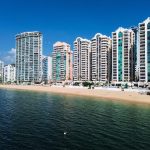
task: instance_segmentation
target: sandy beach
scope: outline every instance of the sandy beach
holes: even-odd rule
[[[19,85],[0,85],[0,88],[3,89],[7,89],[24,90],[30,91],[45,92],[56,93],[63,94],[67,94],[83,96],[97,97],[105,99],[113,100],[136,103],[150,104],[150,96],[144,95],[142,95],[136,92],[121,91],[117,91],[101,89],[91,89],[83,88],[59,87],[41,86],[35,86],[31,85],[27,86]]]

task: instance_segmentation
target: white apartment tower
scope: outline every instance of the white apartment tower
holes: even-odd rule
[[[53,46],[52,63],[52,78],[53,82],[58,82],[71,81],[73,79],[72,72],[73,71],[72,68],[73,68],[72,59],[73,52],[71,50],[70,45],[64,42],[56,42]]]
[[[11,83],[15,83],[16,79],[16,69],[15,64],[9,64],[11,65],[6,65],[4,68],[4,83],[9,83],[7,82]]]
[[[134,72],[135,68],[134,63],[132,58],[133,56],[133,49],[135,42],[134,32],[130,29],[119,28],[114,32],[112,34],[112,82],[129,82],[134,80]]]
[[[98,33],[92,38],[91,43],[91,55],[92,59],[91,63],[92,67],[91,74],[92,72],[91,78],[92,76],[92,81],[98,81],[105,82],[110,81],[110,77],[111,75],[110,71],[111,67],[111,60],[109,58],[111,51],[111,39],[108,37],[99,33]]]
[[[4,82],[3,81],[3,72],[4,66],[4,62],[0,60],[0,83]]]
[[[38,83],[42,81],[42,34],[39,32],[26,32],[16,35],[16,77],[17,83]]]
[[[142,82],[150,82],[150,17],[148,18],[144,21],[145,22],[139,23],[139,81]]]
[[[91,50],[90,46],[91,42],[89,40],[78,37],[74,42],[74,81],[90,81],[91,79],[91,72],[90,74],[91,66]]]

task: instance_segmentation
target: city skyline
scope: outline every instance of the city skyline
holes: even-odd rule
[[[69,0],[55,2],[55,1],[48,2],[47,0],[37,2],[33,0],[29,3],[29,1],[23,2],[21,3],[17,0],[13,1],[7,0],[6,2],[2,2],[0,12],[1,25],[0,34],[0,59],[6,63],[14,60],[15,46],[15,36],[16,34],[28,31],[39,31],[43,33],[43,49],[44,55],[49,55],[52,51],[52,46],[54,42],[61,41],[65,41],[71,45],[71,49],[73,49],[73,41],[79,36],[84,38],[91,39],[94,34],[99,32],[107,36],[111,36],[111,32],[116,30],[119,26],[120,27],[128,28],[132,26],[138,26],[138,23],[143,21],[149,16],[148,7],[150,2],[146,1],[147,0],[143,1],[144,5],[142,9],[140,6],[140,3],[130,2],[129,0],[123,1],[118,4],[118,1],[106,1],[108,2],[94,0],[91,4],[91,0],[83,1],[82,0],[79,4],[79,0],[72,2],[67,1]],[[120,11],[125,9],[129,11]],[[139,11],[140,8],[143,11]]]
[[[52,62],[52,66],[50,61],[44,60],[43,49],[43,37],[42,33],[37,31],[31,32],[24,32],[16,35],[16,78],[17,84],[24,83],[40,83],[44,80],[46,84],[51,81],[53,82],[82,81],[100,81],[100,82],[116,84],[123,82],[137,82],[148,83],[150,80],[150,39],[150,17],[149,17],[141,23],[138,24],[138,27],[132,27],[128,29],[120,27],[112,32],[112,39],[109,37],[100,33],[96,33],[92,39],[85,39],[81,37],[77,37],[74,43],[73,51],[72,51],[69,43],[63,42],[57,42],[53,45]],[[1,74],[2,80],[4,76],[7,81],[8,73],[7,68],[3,69],[4,63],[2,61]],[[50,73],[52,74],[52,79],[48,78],[51,76]],[[3,74],[3,70],[7,74]]]

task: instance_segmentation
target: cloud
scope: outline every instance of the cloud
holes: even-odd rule
[[[5,64],[11,64],[15,63],[16,51],[16,50],[17,49],[13,48],[7,52],[3,57],[2,60],[3,60]]]
[[[14,48],[12,48],[9,52],[8,50],[8,54],[13,55],[17,54],[16,53],[16,49]]]

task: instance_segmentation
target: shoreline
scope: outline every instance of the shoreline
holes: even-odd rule
[[[0,85],[0,89],[8,89],[21,90],[28,91],[43,92],[47,92],[51,93],[72,95],[81,96],[93,97],[97,98],[101,98],[105,100],[119,101],[122,102],[129,102],[143,104],[149,104],[150,106],[150,96],[146,95],[142,95],[136,92],[132,91],[123,91],[106,89],[90,89],[84,88],[66,87],[47,86],[43,86],[25,85]]]

